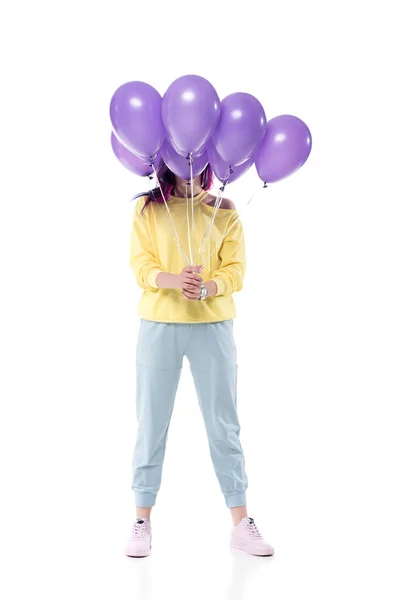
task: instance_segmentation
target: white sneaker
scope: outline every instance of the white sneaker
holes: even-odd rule
[[[232,527],[231,536],[231,548],[244,551],[250,554],[261,556],[271,556],[275,553],[273,547],[266,543],[254,521],[254,519],[249,517],[243,517],[239,523],[236,526]]]
[[[152,531],[150,522],[148,517],[136,518],[136,519],[132,527],[131,534],[128,540],[125,550],[125,555],[131,557],[144,557],[150,554],[152,542]]]

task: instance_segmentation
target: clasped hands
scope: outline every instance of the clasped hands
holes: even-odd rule
[[[200,266],[188,266],[184,267],[179,275],[179,283],[184,297],[190,301],[196,301],[200,299],[201,295],[201,291],[200,287],[203,280],[199,275],[203,268],[201,264]],[[204,283],[209,295],[212,296],[216,294],[217,288],[215,282],[209,281]]]

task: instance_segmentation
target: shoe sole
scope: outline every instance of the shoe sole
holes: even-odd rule
[[[135,558],[141,558],[149,556],[151,552],[151,547],[150,545],[150,550],[146,553],[137,554],[133,554],[125,552],[125,556]]]
[[[235,550],[238,550],[242,552],[256,556],[259,556],[270,557],[274,555],[274,552],[259,554],[255,552],[250,552],[249,550],[242,546],[233,544],[231,543],[230,547]]]

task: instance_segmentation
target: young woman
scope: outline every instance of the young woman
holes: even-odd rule
[[[218,210],[203,252],[198,252],[205,231],[213,215],[216,198],[207,193],[213,183],[210,166],[194,182],[194,213],[188,182],[177,177],[165,167],[158,179],[173,220],[172,224],[159,188],[138,197],[133,223],[130,253],[130,263],[138,284],[144,289],[137,313],[141,318],[136,357],[136,408],[138,427],[133,459],[133,488],[136,501],[136,517],[125,551],[126,556],[147,556],[150,552],[152,539],[150,517],[160,485],[169,426],[184,356],[188,358],[206,428],[212,461],[226,504],[232,515],[231,547],[258,555],[272,555],[274,551],[263,539],[253,519],[247,516],[246,499],[247,479],[243,452],[239,438],[240,427],[237,412],[237,368],[233,324],[236,313],[232,294],[242,289],[245,266],[245,244],[240,220],[233,224],[238,214],[232,201],[224,200]],[[188,257],[192,246],[191,258],[197,266],[186,266],[178,241]],[[189,235],[187,199],[189,191]],[[194,228],[190,227],[192,213],[194,217]]]

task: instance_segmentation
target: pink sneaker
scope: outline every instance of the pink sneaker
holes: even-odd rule
[[[125,555],[131,557],[144,557],[150,555],[152,540],[152,533],[150,521],[146,516],[142,518],[137,518],[133,524],[131,533],[125,549]]]
[[[266,556],[272,556],[274,553],[274,549],[268,544],[264,540],[255,523],[253,518],[247,517],[243,517],[239,523],[235,526],[233,526],[231,534],[231,542],[230,544],[231,548],[238,549],[253,555]]]

